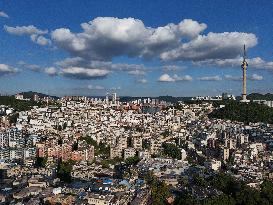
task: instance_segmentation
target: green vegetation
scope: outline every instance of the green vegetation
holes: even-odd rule
[[[181,159],[181,152],[180,150],[176,145],[168,143],[165,143],[161,146],[163,146],[163,154],[174,159]]]
[[[86,143],[94,146],[95,150],[95,155],[102,155],[107,157],[110,156],[110,147],[105,143],[100,142],[99,144],[89,136],[85,136],[80,139],[86,141]]]
[[[170,134],[169,130],[166,130],[162,132],[161,135],[165,137],[168,137]]]
[[[70,183],[72,179],[71,177],[71,173],[73,166],[75,162],[71,160],[69,160],[64,162],[60,162],[58,163],[57,172],[57,177],[60,178],[61,181],[69,183],[69,181]]]
[[[158,181],[156,177],[150,172],[145,176],[145,180],[151,189],[151,197],[152,199],[151,204],[154,205],[163,205],[167,204],[167,202],[166,200],[169,195],[170,197],[170,192],[168,186],[163,182]]]
[[[72,150],[74,151],[77,151],[78,149],[78,142],[74,142],[72,146]]]
[[[50,96],[42,93],[30,91],[27,92],[23,92],[19,94],[21,94],[25,97],[23,98],[27,98],[32,99],[35,94],[39,96],[39,98],[49,97],[55,99],[59,98],[55,96]]]
[[[151,146],[151,144],[149,140],[147,139],[143,139],[142,142],[142,148],[145,149],[149,149]]]
[[[272,124],[273,122],[273,108],[268,107],[264,105],[262,105],[255,103],[247,103],[249,104],[232,101],[228,101],[224,102],[225,106],[224,108],[214,110],[213,112],[209,114],[209,117],[212,118],[229,119],[227,120],[238,121],[247,123],[254,122],[252,123],[259,122],[269,123]]]
[[[269,93],[263,95],[263,94],[256,93],[252,93],[248,95],[247,98],[247,99],[252,100],[264,100],[273,101],[273,94]]]
[[[260,191],[257,190],[248,186],[243,181],[237,180],[231,176],[223,173],[220,173],[215,176],[209,178],[203,179],[196,178],[194,183],[200,187],[204,187],[205,188],[209,186],[214,188],[222,192],[219,196],[212,196],[207,198],[203,200],[199,200],[195,199],[190,195],[186,193],[178,196],[175,202],[175,205],[193,204],[194,205],[246,205],[273,204],[273,183],[269,181],[265,181],[261,184]]]
[[[137,156],[133,156],[135,157],[130,157],[125,160],[125,163],[128,165],[136,165],[140,160],[141,159]]]
[[[121,163],[122,159],[118,158],[113,158],[115,159],[106,159],[101,161],[100,164],[101,164],[103,168],[109,168],[111,164],[112,165],[115,165],[119,163]]]
[[[8,118],[10,123],[16,123],[19,116],[19,113],[14,113],[10,115],[9,116]]]
[[[4,105],[9,106],[13,108],[17,111],[24,111],[29,110],[34,106],[41,106],[41,103],[40,103],[33,101],[28,101],[18,100],[13,96],[0,96],[0,105]]]
[[[35,165],[38,167],[44,167],[42,168],[46,167],[47,159],[47,157],[38,157],[37,156]]]

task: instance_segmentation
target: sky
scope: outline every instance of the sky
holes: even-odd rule
[[[157,0],[137,0],[133,1],[119,0],[102,0],[98,1],[84,0],[46,0],[0,0],[0,94],[13,94],[24,91],[34,91],[57,96],[74,95],[102,96],[109,92],[115,92],[121,96],[161,96],[165,95],[180,96],[195,96],[218,95],[224,92],[240,95],[242,84],[242,70],[240,66],[242,61],[243,45],[246,44],[248,65],[247,76],[247,92],[273,93],[273,1],[267,0],[212,0],[208,1],[176,0],[169,1]]]

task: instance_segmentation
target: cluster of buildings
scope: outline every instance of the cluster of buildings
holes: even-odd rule
[[[198,175],[202,177],[221,171],[228,171],[241,180],[247,181],[247,185],[258,188],[264,179],[271,179],[273,175],[273,139],[273,125],[259,123],[247,125],[242,123],[225,120],[210,119],[206,116],[214,109],[211,103],[205,102],[198,104],[180,104],[179,109],[171,108],[166,108],[167,103],[154,101],[148,98],[130,102],[119,102],[118,97],[114,94],[104,99],[81,97],[65,97],[58,100],[58,106],[34,107],[27,111],[18,112],[18,118],[16,124],[1,123],[0,136],[0,201],[12,204],[22,203],[29,204],[49,203],[74,204],[147,204],[151,197],[151,189],[144,179],[145,174],[152,172],[157,179],[164,182],[174,190],[180,192],[186,189],[200,198],[219,193],[214,189],[203,190],[191,183],[194,176]],[[73,161],[71,172],[72,183],[62,183],[58,177],[58,168],[60,161],[65,162]],[[169,155],[164,145],[170,145],[176,149],[177,156]],[[153,112],[143,112],[142,106],[157,107]],[[136,164],[127,164],[130,159],[137,159]],[[43,161],[43,166],[36,165],[38,160]],[[1,122],[7,121],[7,117],[3,116]]]
[[[190,99],[193,101],[214,101],[229,100],[236,100],[236,98],[233,94],[225,93],[221,94],[223,95],[211,96],[197,96]]]

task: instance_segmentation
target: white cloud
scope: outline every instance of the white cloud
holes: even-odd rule
[[[0,11],[0,17],[9,18],[8,14],[3,11]]]
[[[147,79],[138,79],[137,82],[142,84],[146,84],[148,82]]]
[[[173,77],[174,80],[177,81],[192,81],[193,79],[190,75],[180,76],[179,76],[175,74]]]
[[[186,69],[186,66],[171,65],[166,65],[162,67],[164,71],[175,71],[182,70]]]
[[[203,81],[219,81],[223,79],[219,76],[217,75],[215,76],[209,76],[199,77],[198,80]]]
[[[242,81],[243,79],[243,77],[241,76],[235,76],[229,75],[225,75],[224,78],[225,80],[238,81]],[[251,76],[247,76],[247,79],[254,81],[259,81],[263,80],[263,76],[256,74],[252,74]]]
[[[226,80],[236,81],[240,81],[243,79],[241,78],[243,77],[239,76],[225,75],[224,78]]]
[[[113,72],[126,72],[131,75],[135,75],[139,76],[147,74],[146,73],[147,69],[144,65],[119,63],[115,64],[109,61],[88,61],[80,57],[74,57],[72,58],[67,58],[61,61],[55,62],[55,65],[60,67],[63,69],[71,67],[78,67],[86,69],[94,69],[107,71],[108,73]]]
[[[144,75],[147,73],[145,71],[141,70],[131,70],[133,71],[128,71],[128,74],[133,75]]]
[[[146,26],[141,20],[132,18],[125,18],[121,19],[112,17],[98,17],[89,22],[81,24],[82,32],[74,32],[67,28],[60,28],[51,32],[51,39],[56,45],[71,54],[72,57],[56,63],[63,68],[70,67],[80,67],[90,69],[100,69],[110,71],[125,71],[129,74],[138,75],[144,75],[147,71],[144,65],[122,64],[114,64],[110,61],[115,57],[122,56],[133,57],[137,57],[145,59],[150,58],[158,58],[164,61],[190,61],[198,65],[229,66],[240,66],[242,60],[240,57],[242,53],[243,46],[245,43],[248,49],[254,47],[257,43],[257,38],[254,33],[232,32],[226,32],[220,33],[208,32],[206,35],[201,33],[207,29],[207,24],[195,21],[191,19],[185,19],[177,24],[169,23],[166,25],[154,28]],[[258,57],[249,60],[249,66],[260,68],[273,69],[273,62],[266,62]],[[163,67],[164,72],[179,70],[185,68],[182,66],[171,65]]]
[[[54,76],[58,74],[58,72],[56,68],[54,67],[48,67],[44,69],[44,72],[49,75],[52,76]]]
[[[39,45],[44,46],[49,45],[51,44],[51,40],[46,38],[43,36],[39,36],[35,34],[32,34],[30,37],[33,42]]]
[[[109,60],[116,56],[120,56],[125,55],[131,57],[142,57],[146,58],[159,56],[160,53],[176,47],[180,44],[181,39],[194,38],[200,34],[206,27],[206,25],[190,19],[186,19],[177,24],[170,23],[164,26],[155,28],[146,27],[142,21],[134,18],[124,18],[122,19],[110,17],[99,17],[87,23],[82,23],[81,26],[84,32],[78,33],[74,33],[66,28],[60,28],[53,31],[51,36],[54,42],[56,42],[58,46],[66,50],[73,55],[78,57],[79,56],[87,59],[98,60]]]
[[[219,59],[234,58],[240,55],[242,52],[243,45],[246,44],[248,48],[254,47],[257,43],[257,39],[255,35],[250,33],[229,32],[219,33],[213,33],[211,32],[206,35],[200,35],[196,38],[186,43],[181,44],[179,47],[169,51],[163,52],[160,56],[162,60],[168,61],[191,60],[196,61],[200,61],[210,59]]]
[[[104,90],[106,89],[102,86],[98,85],[88,85],[88,89],[93,90]]]
[[[0,76],[7,74],[11,74],[16,73],[19,71],[17,69],[5,64],[0,64]]]
[[[19,61],[17,64],[25,68],[35,72],[41,72],[41,67],[39,65],[33,64],[29,64],[23,61]]]
[[[61,75],[65,76],[66,77],[77,79],[95,79],[102,78],[106,77],[109,73],[109,71],[100,69],[90,69],[79,67],[69,67],[61,70]]]
[[[242,57],[235,57],[237,58],[229,59],[213,59],[196,62],[195,64],[201,66],[206,65],[222,67],[237,67],[239,68],[241,66],[243,59]],[[272,70],[273,72],[273,61],[270,61],[268,62],[259,57],[257,57],[253,58],[247,59],[248,64],[248,68],[253,69],[253,68],[258,69]]]
[[[10,34],[14,35],[23,36],[21,35],[26,35],[30,36],[31,41],[39,45],[44,46],[49,45],[51,44],[51,40],[44,37],[43,35],[48,33],[48,30],[43,30],[39,29],[36,27],[32,25],[26,26],[19,26],[13,27],[5,25],[4,28],[4,30]]]
[[[66,58],[63,60],[55,62],[56,65],[62,67],[78,66],[80,66],[83,61],[84,63],[84,59],[83,59],[80,57],[74,57],[72,58]]]
[[[249,79],[255,81],[259,81],[263,80],[263,76],[256,74],[254,74],[250,76]]]
[[[9,33],[15,35],[31,35],[33,34],[40,35],[48,33],[48,30],[43,30],[39,29],[36,27],[32,25],[26,26],[19,26],[13,27],[5,25],[4,26],[4,30]]]
[[[182,36],[187,36],[191,38],[195,38],[196,37],[207,28],[207,25],[203,23],[201,23],[201,24],[196,21],[194,21],[191,19],[186,19],[182,21],[181,21],[178,26]]]
[[[158,80],[160,82],[174,82],[175,80],[175,79],[171,77],[171,76],[167,74],[164,74],[160,76]]]
[[[179,76],[176,74],[172,75],[174,76],[172,78],[171,76],[167,74],[164,74],[160,76],[158,80],[160,82],[172,82],[187,81],[191,81],[194,79],[191,76],[187,75],[183,76]]]
[[[110,90],[115,91],[121,90],[121,86],[116,86],[118,87],[111,87]]]

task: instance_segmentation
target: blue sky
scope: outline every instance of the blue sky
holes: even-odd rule
[[[203,1],[143,1],[123,1],[55,0],[44,1],[40,0],[0,0],[0,93],[13,94],[22,91],[36,91],[54,95],[103,95],[107,92],[116,91],[119,95],[142,96],[151,96],[168,95],[179,96],[216,95],[226,91],[240,96],[241,90],[241,70],[240,66],[243,44],[246,44],[249,64],[248,75],[248,92],[258,92],[262,93],[273,92],[273,2],[265,0]]]

